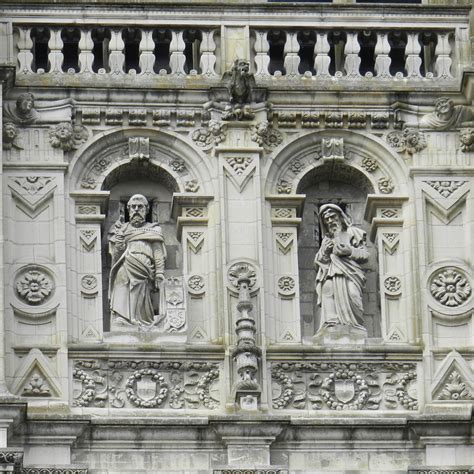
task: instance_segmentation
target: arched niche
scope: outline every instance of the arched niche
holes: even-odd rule
[[[142,162],[135,160],[117,167],[104,179],[101,190],[110,192],[109,198],[104,210],[105,218],[102,225],[102,267],[104,331],[108,331],[110,327],[110,313],[108,299],[109,279],[111,267],[111,259],[108,248],[108,242],[111,230],[122,214],[127,223],[129,219],[127,203],[133,194],[143,194],[147,199],[150,207],[146,221],[159,223],[162,230],[166,245],[167,255],[165,267],[166,278],[183,276],[183,266],[181,245],[177,238],[176,227],[176,219],[172,214],[172,207],[173,193],[180,191],[177,183],[170,173],[151,162]]]
[[[344,210],[350,217],[354,226],[364,230],[368,235],[370,224],[363,219],[367,195],[374,192],[373,186],[366,176],[356,168],[344,163],[327,162],[306,173],[298,183],[297,193],[306,195],[302,216],[302,220],[298,234],[298,257],[300,300],[301,328],[303,338],[310,338],[316,333],[320,326],[320,308],[317,304],[315,289],[316,270],[314,268],[314,259],[322,240],[320,232],[319,215],[319,209],[323,204],[332,203],[336,204]],[[368,333],[368,337],[381,337],[381,323],[378,281],[378,262],[376,246],[367,237],[367,247],[369,251],[369,261],[362,266],[367,279],[363,294],[364,317],[362,322]]]

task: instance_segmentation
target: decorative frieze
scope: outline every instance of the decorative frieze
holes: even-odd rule
[[[273,400],[273,408],[277,409],[344,410],[376,410],[380,409],[399,410],[418,410],[418,404],[416,390],[416,365],[412,363],[341,362],[278,362],[271,365],[273,391],[278,395]]]
[[[219,384],[220,370],[219,364],[215,363],[195,361],[194,362],[145,360],[111,360],[75,360],[73,375],[73,406],[80,407],[111,408],[129,408],[156,409],[167,408],[176,409],[197,408],[213,410],[220,406]]]

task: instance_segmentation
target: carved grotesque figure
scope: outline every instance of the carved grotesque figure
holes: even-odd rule
[[[121,323],[128,323],[136,325],[152,326],[161,320],[164,316],[166,305],[166,300],[164,292],[164,268],[166,256],[166,248],[161,229],[157,223],[145,222],[150,207],[147,200],[143,195],[134,194],[127,203],[129,222],[125,223],[123,217],[117,221],[109,239],[110,251],[112,258],[109,293],[110,305],[113,321]],[[159,314],[155,313],[152,298],[152,292],[159,292]]]
[[[365,275],[359,264],[367,261],[369,255],[365,244],[366,237],[365,232],[360,229],[353,227],[349,218],[340,207],[334,204],[326,204],[321,207],[319,214],[323,239],[319,250],[316,255],[314,264],[317,270],[316,283],[316,291],[318,299],[318,303],[321,307],[321,323],[320,330],[329,326],[344,325],[364,330],[360,322],[363,314],[362,291],[365,284]]]
[[[234,104],[243,104],[252,102],[252,89],[255,85],[255,80],[253,75],[250,71],[250,63],[246,60],[240,59],[236,59],[231,69],[230,73],[226,73],[226,76],[231,78],[230,79],[228,86],[230,97],[230,102]]]
[[[452,99],[445,97],[441,97],[435,101],[435,109],[433,112],[426,115],[420,120],[420,126],[432,129],[445,130],[453,127],[462,126],[470,126],[474,124],[474,111],[473,107],[461,105],[455,106]]]

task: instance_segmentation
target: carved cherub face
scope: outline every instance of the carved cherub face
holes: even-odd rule
[[[27,115],[31,112],[34,107],[34,97],[32,94],[28,93],[23,93],[25,94],[22,94],[18,97],[16,102],[16,106],[21,115]]]
[[[55,129],[55,133],[57,137],[61,142],[65,142],[70,140],[72,138],[73,132],[71,124],[67,123],[61,123],[57,125]]]
[[[450,116],[454,110],[454,102],[450,99],[446,97],[442,97],[435,102],[435,112],[440,116]]]
[[[467,129],[462,129],[459,131],[460,137],[460,141],[462,145],[469,146],[473,144],[474,142],[474,131],[469,128],[465,128]]]
[[[144,224],[149,208],[148,202],[143,195],[135,195],[130,198],[127,204],[129,214],[130,222],[133,226],[138,227]]]
[[[13,123],[9,122],[6,122],[3,127],[3,141],[7,143],[11,143],[16,137],[18,133],[18,131],[16,127]]]
[[[328,209],[330,210],[325,211],[322,216],[323,222],[326,228],[329,235],[333,236],[337,233],[341,232],[342,228],[342,223],[341,218],[338,212],[332,209]]]

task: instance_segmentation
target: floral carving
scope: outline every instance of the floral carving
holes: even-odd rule
[[[426,148],[427,144],[425,136],[422,131],[407,128],[403,132],[403,136],[405,140],[405,145],[407,153],[413,154],[422,150]]]
[[[49,296],[54,288],[51,280],[47,274],[39,270],[30,270],[22,275],[16,284],[17,294],[29,304],[34,305],[43,303]]]
[[[329,128],[342,128],[343,126],[343,117],[342,113],[338,112],[332,112],[327,115],[326,120],[326,126]]]
[[[455,369],[449,376],[449,381],[445,386],[440,394],[438,398],[442,400],[467,400],[471,399],[472,395],[469,390],[466,386],[466,383],[462,381],[461,375]]]
[[[447,180],[445,181],[437,180],[434,181],[425,181],[427,184],[437,191],[438,191],[441,196],[445,198],[449,198],[454,192],[468,181],[451,181]]]
[[[287,296],[294,295],[295,291],[296,284],[294,279],[290,276],[283,276],[279,278],[278,283],[279,293],[284,296]]]
[[[70,151],[78,148],[87,140],[88,136],[86,128],[80,125],[73,126],[70,122],[63,122],[51,127],[49,131],[49,140],[52,147],[56,148],[60,148],[64,151]]]
[[[192,179],[185,182],[185,191],[190,192],[197,192],[199,189],[199,185],[197,179]]]
[[[413,371],[409,371],[400,378],[398,387],[397,388],[396,394],[401,405],[405,408],[409,410],[418,410],[418,404],[416,396],[416,373]]]
[[[269,149],[274,148],[282,143],[283,137],[281,133],[276,129],[272,128],[268,121],[263,121],[258,124],[253,126],[251,130],[252,132],[251,139],[259,145]]]
[[[389,124],[389,114],[385,112],[379,112],[381,113],[376,113],[372,114],[371,118],[371,122],[372,128],[377,129],[381,129],[388,128]]]
[[[183,172],[186,168],[185,169],[185,164],[183,160],[178,158],[176,158],[174,159],[169,161],[169,164],[172,170],[176,172]]]
[[[131,403],[136,407],[145,408],[155,408],[161,405],[167,396],[168,394],[168,387],[164,380],[164,378],[158,371],[151,369],[142,369],[134,372],[128,379],[126,385],[126,394]],[[140,386],[143,384],[143,388]]]
[[[305,164],[298,158],[296,158],[291,162],[290,166],[290,170],[295,174],[296,174],[300,173],[305,167]]]
[[[376,160],[372,158],[368,157],[364,157],[361,163],[362,168],[369,172],[373,173],[374,172],[378,169],[378,164]]]
[[[468,299],[471,294],[471,286],[464,275],[459,271],[452,268],[448,268],[438,272],[432,280],[430,290],[433,297],[441,304],[445,306],[452,307],[460,306]]]
[[[378,180],[378,187],[380,192],[384,194],[388,194],[392,192],[394,188],[392,181],[389,177],[383,177]]]
[[[250,282],[248,287],[251,289],[255,287],[257,280],[257,275],[255,267],[252,264],[244,262],[239,262],[234,264],[229,268],[228,273],[228,279],[230,283],[235,289],[239,289],[238,281],[242,274],[247,274]]]
[[[282,371],[278,370],[273,370],[272,375],[272,379],[280,386],[281,390],[280,394],[275,398],[273,400],[273,408],[278,409],[286,408],[292,400],[294,396],[294,391],[293,382],[290,376],[286,373]]]
[[[241,156],[237,156],[235,157],[231,157],[226,160],[227,162],[234,171],[236,175],[242,175],[248,167],[252,162],[252,158],[251,157]]]
[[[460,147],[461,151],[465,152],[469,152],[474,151],[474,128],[464,128],[459,131],[460,145]]]
[[[195,274],[189,277],[187,281],[188,289],[189,292],[195,295],[200,295],[204,293],[205,291],[205,282],[204,278],[200,275]]]
[[[44,397],[51,396],[51,392],[49,386],[45,382],[43,378],[38,373],[34,373],[30,379],[27,385],[24,387],[22,395],[25,396],[33,396]]]
[[[320,116],[318,113],[312,112],[304,112],[301,119],[302,121],[302,127],[305,128],[315,128],[319,127],[320,123]]]
[[[277,186],[277,192],[280,194],[291,194],[292,190],[292,188],[291,183],[283,179],[282,179],[278,181]]]
[[[353,112],[355,113],[350,113],[348,117],[348,124],[349,128],[354,128],[361,129],[366,127],[367,121],[367,117],[365,113],[357,112]]]
[[[209,409],[213,409],[217,408],[219,404],[218,400],[213,398],[210,393],[210,388],[213,382],[219,378],[219,372],[216,368],[212,369],[201,377],[197,385],[197,391],[199,398],[204,406]]]
[[[399,152],[405,151],[410,154],[413,154],[422,150],[427,146],[425,135],[420,130],[406,128],[402,132],[398,131],[394,131],[390,132],[386,135],[386,139],[390,146],[391,146]]]
[[[81,279],[81,287],[86,290],[92,290],[96,288],[97,286],[97,278],[93,275],[84,275]]]
[[[401,289],[401,279],[396,276],[388,276],[384,281],[384,286],[387,293],[392,295],[396,295],[400,293]]]
[[[405,139],[401,131],[393,131],[391,132],[390,132],[386,135],[386,139],[390,146],[396,150],[400,152],[404,151],[405,149]]]

